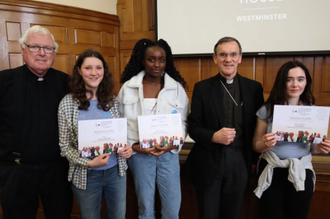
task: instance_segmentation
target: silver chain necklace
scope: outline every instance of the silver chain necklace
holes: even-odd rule
[[[220,80],[221,83],[224,88],[228,94],[231,98],[233,102],[234,102],[237,107],[238,107],[238,105],[236,101],[235,100],[226,87],[222,81]]]

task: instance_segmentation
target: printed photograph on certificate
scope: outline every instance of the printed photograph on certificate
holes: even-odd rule
[[[327,138],[329,119],[330,107],[316,106],[302,106],[280,105],[275,105],[274,107],[273,122],[272,131],[278,139],[278,141],[292,142],[305,143],[319,143]]]
[[[78,121],[78,149],[79,157],[93,157],[98,156],[102,154],[108,153],[112,154],[116,153],[125,147],[127,143],[127,118],[120,118],[118,119],[111,119],[89,120],[82,120]]]
[[[155,145],[163,147],[166,146],[174,146],[178,147],[183,145],[184,141],[182,131],[181,114],[165,114],[163,115],[158,115],[138,116],[139,137],[140,141],[140,145],[141,149],[146,148],[151,148],[155,146]]]

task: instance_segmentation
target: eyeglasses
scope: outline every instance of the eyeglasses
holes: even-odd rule
[[[41,48],[43,49],[45,53],[50,54],[54,52],[55,51],[55,47],[43,47],[31,45],[29,45],[25,43],[24,43],[28,48],[30,52],[35,52],[35,53],[39,52]]]
[[[221,59],[225,59],[229,56],[234,59],[238,57],[240,54],[235,52],[230,54],[224,53],[219,53],[218,55]]]

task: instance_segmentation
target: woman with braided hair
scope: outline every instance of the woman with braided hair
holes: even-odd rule
[[[178,147],[174,146],[161,147],[156,144],[151,148],[140,148],[137,118],[140,115],[169,114],[174,113],[181,113],[183,136],[185,139],[187,132],[187,118],[189,106],[189,101],[184,89],[188,86],[180,74],[175,68],[170,47],[165,40],[154,41],[147,39],[141,39],[136,44],[133,50],[130,60],[126,66],[120,81],[123,85],[119,93],[118,98],[120,105],[120,112],[122,116],[127,118],[128,126],[128,142],[134,149],[133,155],[128,161],[129,167],[133,175],[139,208],[139,218],[154,218],[154,201],[156,184],[160,195],[162,206],[161,214],[163,218],[174,219],[178,218],[181,201],[180,174],[180,170],[178,153],[181,149],[182,145]]]

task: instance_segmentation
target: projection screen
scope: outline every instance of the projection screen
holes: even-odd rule
[[[308,54],[315,53],[330,53],[330,0],[156,0],[156,39],[162,38],[167,41],[171,47],[174,55],[206,55],[212,53],[214,44],[222,37],[227,36],[231,36],[236,38],[241,42],[244,54],[254,54],[264,55],[282,53],[304,53]]]

